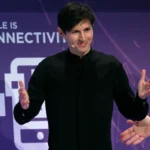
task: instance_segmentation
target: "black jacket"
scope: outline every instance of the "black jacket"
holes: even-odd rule
[[[73,54],[68,50],[59,53],[53,56],[50,56],[44,59],[36,68],[30,80],[28,87],[28,91],[30,102],[30,109],[24,110],[20,107],[20,103],[17,104],[14,109],[14,117],[19,124],[23,124],[29,121],[39,113],[43,101],[45,100],[46,104],[46,110],[49,128],[49,139],[48,141],[50,150],[112,150],[111,141],[111,123],[113,108],[113,102],[115,101],[121,114],[128,119],[137,120],[141,120],[145,118],[148,112],[148,104],[146,100],[142,100],[136,95],[132,91],[129,85],[127,77],[122,65],[114,56],[104,54],[91,49],[90,52],[81,58]]]

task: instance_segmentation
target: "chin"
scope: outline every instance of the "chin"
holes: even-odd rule
[[[81,53],[85,53],[90,50],[88,49],[80,49],[77,51]]]

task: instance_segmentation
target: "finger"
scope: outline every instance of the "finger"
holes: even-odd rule
[[[25,94],[21,94],[20,93],[19,98],[21,101],[24,100],[28,100],[28,96]]]
[[[24,109],[27,109],[29,106],[29,104],[26,104],[22,105],[23,110]]]
[[[19,87],[18,93],[21,94],[21,93],[26,91],[25,90],[22,86],[20,89]]]
[[[150,85],[150,79],[145,82],[147,83],[145,84]]]
[[[150,81],[147,81],[146,83],[146,87],[147,89],[150,88]]]
[[[146,75],[146,71],[147,70],[143,69],[141,75],[141,80],[145,81]]]
[[[125,135],[129,134],[134,131],[132,126],[131,128],[130,126],[130,128],[121,133],[121,136],[125,136]]]
[[[18,93],[22,92],[23,90],[23,88],[19,88]]]
[[[147,97],[150,93],[150,88],[148,89],[146,95],[147,93]]]
[[[134,121],[131,120],[127,120],[127,123],[130,124],[134,124]]]
[[[30,101],[26,100],[24,101],[22,101],[21,106],[24,108],[29,105]]]
[[[142,93],[143,96],[141,97],[148,97],[148,96],[150,93],[150,89],[149,89]]]
[[[150,84],[150,79],[146,82],[149,84]]]
[[[144,137],[140,137],[140,138],[133,142],[133,145],[136,145],[142,142],[145,138]]]
[[[24,99],[23,104],[29,104],[29,100],[25,100]]]
[[[23,93],[20,93],[19,96],[19,101],[21,101],[21,102],[25,100],[28,100],[28,98],[27,94]]]
[[[131,144],[140,138],[139,135],[136,135],[134,136],[129,140],[126,142],[126,145],[130,145]]]
[[[19,93],[20,96],[26,96],[27,94],[25,90],[20,90]]]
[[[19,81],[19,84],[20,88],[24,88],[24,85],[22,81]]]
[[[122,137],[121,140],[123,142],[129,139],[134,136],[135,136],[135,132],[131,132],[133,133],[130,133]]]
[[[19,96],[19,101],[21,102],[27,99],[26,98],[26,97],[22,95]]]
[[[20,96],[20,100],[24,100],[27,99],[25,95],[21,94]]]

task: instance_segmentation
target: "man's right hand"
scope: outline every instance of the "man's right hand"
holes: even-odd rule
[[[19,81],[19,87],[20,87],[18,91],[19,93],[19,100],[22,108],[24,109],[28,109],[30,101],[29,102],[29,97],[27,91],[25,89],[24,85],[22,81]]]

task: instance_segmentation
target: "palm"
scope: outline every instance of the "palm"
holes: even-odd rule
[[[131,120],[126,121],[131,124],[135,124],[134,125],[125,131],[121,134],[121,140],[122,142],[126,141],[127,146],[128,145],[132,144],[135,145],[140,143],[150,135],[150,117],[147,116],[145,120],[137,122],[134,122]]]
[[[133,131],[135,134],[145,138],[146,136],[147,138],[148,125],[142,125],[140,126],[136,124],[136,125],[133,126]]]

